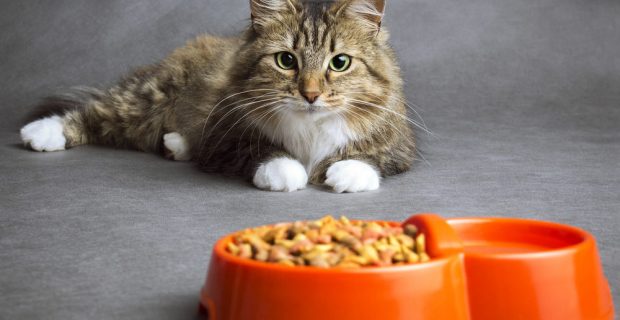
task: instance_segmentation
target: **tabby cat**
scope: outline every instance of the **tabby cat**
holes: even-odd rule
[[[42,103],[38,117],[21,129],[21,138],[26,145],[37,151],[56,151],[84,144],[99,144],[161,153],[174,160],[193,160],[208,172],[247,176],[258,188],[275,191],[293,191],[302,189],[309,183],[328,186],[337,192],[358,192],[378,189],[381,177],[408,171],[414,158],[415,148],[412,130],[408,122],[399,69],[395,56],[388,43],[388,33],[381,25],[385,4],[385,0],[347,0],[325,1],[289,0],[251,0],[251,25],[237,38],[201,36],[175,51],[161,62],[138,69],[107,90],[83,89],[69,95],[49,98]]]

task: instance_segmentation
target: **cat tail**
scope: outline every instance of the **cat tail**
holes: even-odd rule
[[[60,151],[72,146],[87,143],[89,139],[85,139],[84,134],[74,135],[79,131],[85,131],[80,129],[76,130],[75,125],[67,125],[69,119],[81,113],[91,105],[103,100],[103,92],[97,89],[88,87],[75,87],[68,92],[47,97],[42,100],[24,119],[20,134],[25,146],[37,151]],[[66,138],[73,133],[69,140]]]
[[[104,92],[97,89],[85,87],[77,87],[66,93],[45,98],[26,119],[26,125],[20,130],[21,138],[26,146],[36,151],[58,151],[84,144],[97,144],[125,148],[134,148],[146,151],[160,151],[162,117],[148,117],[154,112],[145,112],[145,107],[141,104],[131,103],[127,100],[138,101],[127,91],[110,91]]]
[[[57,116],[61,117],[67,113],[84,107],[93,101],[101,101],[104,94],[101,90],[95,88],[82,86],[80,87],[73,87],[67,92],[46,97],[34,107],[34,108],[23,120],[22,125],[28,124],[34,121],[50,117]]]

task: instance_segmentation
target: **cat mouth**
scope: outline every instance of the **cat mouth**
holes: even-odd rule
[[[307,104],[300,104],[293,107],[292,110],[298,113],[310,113],[310,114],[314,113],[318,113],[327,111],[327,109],[324,105],[311,104],[305,103]]]
[[[292,112],[300,117],[315,120],[317,120],[328,116],[333,113],[327,108],[323,106],[309,105],[304,105],[293,109]]]
[[[305,112],[312,113],[318,113],[325,112],[329,111],[328,105],[323,101],[319,99],[313,103],[304,103],[302,106],[302,110],[303,108]]]
[[[321,111],[325,111],[325,107],[314,105],[308,105],[305,107],[305,111],[309,113],[313,113]]]
[[[291,106],[290,110],[297,114],[301,115],[312,116],[321,116],[325,115],[330,114],[332,110],[331,110],[330,106],[325,103],[321,101],[317,101],[313,103],[302,102],[300,103],[296,103]]]

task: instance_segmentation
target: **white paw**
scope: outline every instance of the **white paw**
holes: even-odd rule
[[[276,158],[260,165],[253,179],[253,183],[259,188],[274,191],[283,191],[290,192],[305,188],[308,181],[308,177],[305,169],[299,161],[284,157]]]
[[[191,160],[191,155],[189,147],[186,140],[183,136],[176,132],[172,132],[164,135],[163,137],[164,145],[172,154],[174,160],[181,161],[186,161]]]
[[[343,160],[335,163],[330,166],[326,173],[326,179],[325,183],[333,188],[337,193],[348,192],[359,192],[379,189],[380,179],[379,174],[375,168],[365,162],[357,160]]]
[[[20,130],[21,138],[25,145],[37,151],[54,151],[65,150],[66,139],[63,133],[63,120],[58,116],[54,116],[45,118],[31,122],[25,126]]]

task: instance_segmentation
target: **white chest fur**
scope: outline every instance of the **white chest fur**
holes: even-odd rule
[[[302,113],[290,112],[281,112],[280,117],[279,124],[272,128],[264,128],[265,134],[269,136],[275,144],[282,144],[287,151],[304,165],[308,173],[311,173],[313,168],[325,158],[337,153],[356,137],[343,119],[334,115],[330,115],[319,118],[315,116]]]

